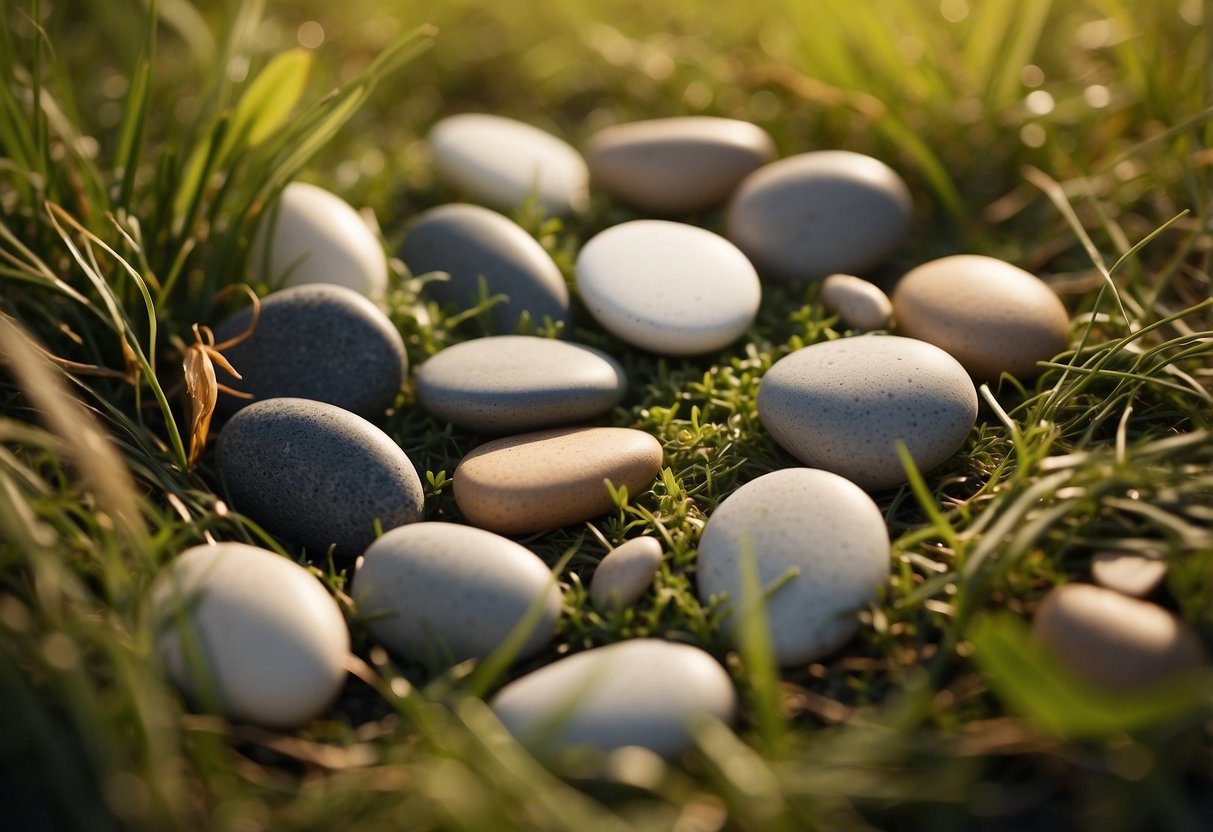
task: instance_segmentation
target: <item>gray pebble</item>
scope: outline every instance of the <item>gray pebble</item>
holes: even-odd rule
[[[225,356],[244,379],[227,381],[231,387],[255,395],[253,401],[283,397],[306,398],[329,403],[371,419],[379,418],[392,403],[406,378],[408,363],[402,336],[385,314],[370,300],[350,288],[328,284],[308,284],[275,292],[263,299],[259,320],[250,338],[224,351]],[[234,337],[246,330],[253,310],[249,306],[224,321],[215,331],[218,342]],[[222,412],[230,414],[249,404],[249,400],[223,395],[219,399]]]
[[[807,465],[839,473],[868,490],[898,486],[908,481],[894,444],[904,440],[918,468],[925,473],[947,459],[962,445],[975,422],[978,403],[975,388],[964,368],[945,351],[921,341],[895,336],[864,336],[817,343],[793,352],[774,364],[760,383],[757,405],[760,421],[776,442]]]
[[[436,417],[473,431],[489,434],[510,434],[570,424],[592,419],[610,410],[622,399],[627,377],[617,361],[597,349],[558,340],[528,336],[494,336],[463,342],[441,351],[422,364],[417,375],[418,397],[425,408]]]
[[[831,273],[859,274],[879,264],[890,254],[909,229],[912,216],[912,199],[907,187],[899,175],[878,159],[847,151],[819,151],[791,156],[758,169],[742,182],[728,205],[725,234],[751,259],[765,277],[782,282],[822,279]]]
[[[645,536],[629,540],[609,552],[598,565],[591,580],[590,597],[593,604],[599,611],[617,611],[630,606],[637,602],[652,585],[654,577],[660,567],[663,551],[660,541],[653,537]]]
[[[223,427],[218,444],[218,470],[234,508],[276,533],[321,554],[334,544],[337,555],[357,556],[375,540],[375,521],[385,530],[420,520],[425,496],[416,470],[404,452],[385,433],[360,416],[326,403],[296,398],[279,398],[253,403],[239,412]]]
[[[436,301],[465,309],[475,306],[479,299],[482,277],[489,295],[504,294],[509,299],[493,307],[492,315],[499,332],[508,333],[515,331],[521,312],[528,311],[534,324],[541,325],[546,316],[556,322],[569,323],[569,297],[567,287],[559,268],[539,243],[509,218],[483,207],[469,204],[449,204],[430,209],[421,214],[406,236],[400,248],[400,256],[414,275],[437,271],[449,272],[450,280],[427,283],[426,291]]]

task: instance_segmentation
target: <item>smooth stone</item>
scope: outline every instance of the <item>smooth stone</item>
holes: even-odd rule
[[[326,403],[296,398],[277,398],[254,403],[234,415],[221,432],[218,445],[218,472],[233,506],[273,532],[302,545],[317,555],[334,545],[337,555],[358,556],[374,541],[376,520],[384,531],[422,519],[424,495],[418,473],[402,449],[380,429],[358,415]]]
[[[388,281],[387,260],[380,240],[355,209],[339,197],[317,186],[295,181],[286,186],[276,204],[268,210],[259,226],[249,264],[252,270],[273,286],[294,286],[317,283],[338,284],[375,298],[386,293]]]
[[[783,357],[768,370],[758,387],[757,408],[761,423],[776,442],[807,465],[833,471],[870,490],[896,487],[908,481],[894,443],[904,441],[917,467],[924,473],[948,459],[962,446],[975,422],[979,402],[972,382],[962,366],[943,350],[918,340],[884,335],[846,338],[813,344]]]
[[[1049,360],[1068,347],[1069,318],[1063,303],[1048,285],[1030,273],[998,259],[980,255],[953,255],[925,263],[904,275],[895,287],[892,298],[898,330],[905,335],[933,343],[955,356],[974,378],[993,381],[1005,371],[1020,379],[1034,378],[1040,371],[1035,362]]]
[[[854,152],[835,150],[797,154],[759,168],[742,182],[728,205],[725,233],[754,263],[765,277],[781,282],[816,280],[833,273],[860,274],[884,261],[910,229],[913,207],[909,189],[899,175],[880,160]]]
[[[739,637],[736,627],[746,614],[741,570],[745,557],[754,559],[763,591],[788,578],[764,603],[775,658],[781,666],[804,664],[831,653],[849,639],[858,629],[857,612],[874,600],[889,574],[889,538],[881,512],[871,498],[855,484],[825,470],[793,468],[766,474],[736,489],[711,514],[700,540],[697,565],[698,595],[704,603],[725,592],[734,606],[725,624]]]
[[[1199,638],[1188,625],[1160,606],[1093,585],[1073,583],[1060,586],[1050,591],[1038,607],[1033,624],[1035,636],[1049,648],[1075,673],[1098,686],[1112,690],[1128,690],[1200,667],[1204,660]]]
[[[611,227],[591,238],[580,251],[575,267],[577,285],[582,299],[592,316],[606,329],[628,343],[659,354],[680,356],[700,354],[729,345],[743,334],[755,318],[762,293],[757,273],[741,251],[722,237],[699,227],[661,220],[637,220]]]
[[[499,336],[470,340],[440,351],[421,365],[417,374],[417,391],[421,404],[437,418],[479,433],[500,434],[517,433],[585,421],[609,412],[622,399],[627,381],[625,371],[613,358],[594,348],[552,339],[526,336]]]
[[[724,203],[743,178],[776,156],[776,148],[770,136],[758,126],[739,120],[713,117],[691,116],[631,122],[604,128],[591,137],[585,148],[585,156],[593,182],[613,198],[638,210],[660,216],[679,216],[708,210]]]
[[[400,255],[413,274],[441,271],[449,273],[449,280],[426,283],[425,292],[440,304],[452,304],[461,310],[475,307],[480,300],[482,280],[489,296],[501,294],[508,298],[492,308],[491,314],[499,331],[510,332],[516,328],[522,312],[528,311],[534,324],[543,324],[545,317],[568,325],[570,302],[567,287],[559,268],[544,248],[521,227],[505,216],[477,205],[448,204],[422,212],[400,246]]]
[[[585,651],[560,660],[509,683],[492,698],[489,705],[512,735],[542,754],[554,754],[570,748],[588,747],[607,752],[627,746],[640,746],[665,756],[677,755],[693,746],[696,722],[708,718],[730,723],[736,715],[736,694],[727,672],[712,656],[695,646],[656,639],[633,639]]]
[[[423,522],[390,530],[369,547],[354,576],[354,591],[360,613],[376,639],[397,654],[412,661],[449,664],[475,657],[484,657],[500,646],[533,605],[542,604],[542,615],[516,658],[524,658],[538,652],[554,634],[561,609],[561,596],[549,569],[537,555],[515,542],[480,529],[448,522]]]
[[[839,273],[826,276],[821,287],[821,299],[824,306],[838,315],[845,326],[861,332],[887,329],[893,313],[892,301],[878,286],[857,276]]]
[[[350,639],[340,608],[318,579],[296,563],[269,551],[241,543],[229,542],[190,548],[181,553],[156,580],[151,591],[152,608],[158,631],[156,647],[172,681],[195,703],[207,704],[203,691],[212,690],[222,713],[229,718],[275,728],[292,727],[322,714],[343,686]],[[200,679],[186,644],[196,642],[205,675]]]
[[[1160,586],[1168,571],[1168,562],[1160,553],[1146,553],[1106,550],[1093,554],[1091,564],[1092,578],[1096,584],[1132,597],[1143,598],[1151,594]]]
[[[374,303],[352,289],[332,284],[310,284],[277,291],[262,300],[260,317],[250,337],[222,352],[244,379],[230,382],[236,389],[253,394],[255,400],[288,397],[312,399],[327,402],[371,419],[379,418],[392,403],[407,377],[408,361],[401,333]],[[219,342],[241,335],[249,324],[253,308],[247,307],[224,321],[214,332]],[[230,414],[250,403],[248,399],[220,396],[221,411]]]
[[[601,611],[617,611],[630,606],[637,602],[651,586],[662,561],[663,549],[659,540],[653,537],[643,536],[629,540],[612,550],[600,561],[591,579],[590,597],[594,607]]]
[[[522,122],[496,115],[469,113],[446,117],[434,125],[427,139],[438,175],[464,192],[474,200],[501,210],[514,210],[533,196],[545,214],[563,216],[588,208],[589,171],[582,156],[569,144],[548,132]]]
[[[609,427],[581,427],[544,430],[489,441],[465,456],[454,472],[453,490],[460,512],[474,525],[500,533],[521,534],[544,531],[597,517],[613,509],[614,503],[604,481],[609,480],[616,489],[626,487],[631,497],[648,490],[662,467],[663,453],[660,443],[653,436],[638,430]]]

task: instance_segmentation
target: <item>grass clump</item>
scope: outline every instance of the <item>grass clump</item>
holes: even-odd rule
[[[229,3],[201,10],[182,2],[87,4],[77,16],[46,0],[0,8],[0,519],[0,785],[13,826],[24,829],[443,828],[621,829],[1061,827],[1200,829],[1209,812],[1209,681],[1106,703],[1079,689],[1034,653],[1021,622],[1051,585],[1088,575],[1090,553],[1107,548],[1163,550],[1171,566],[1164,599],[1213,646],[1213,444],[1210,426],[1212,102],[1208,5],[1104,2],[810,4],[769,0],[708,10],[695,3],[443,4],[428,21],[376,0]],[[1072,311],[1071,345],[1030,386],[1008,378],[982,389],[980,420],[960,454],[878,499],[894,538],[892,579],[858,636],[834,657],[775,675],[761,648],[762,621],[738,652],[720,634],[721,609],[700,604],[693,589],[696,544],[709,512],[741,483],[795,462],[762,432],[753,406],[762,372],[797,347],[846,334],[818,302],[816,287],[766,287],[758,321],[737,345],[697,360],[669,360],[631,351],[579,314],[573,337],[621,357],[632,384],[610,422],[651,432],[664,445],[666,468],[651,492],[622,496],[608,518],[525,541],[559,572],[566,610],[550,652],[509,671],[519,674],[568,652],[648,634],[700,644],[725,662],[744,697],[738,726],[704,725],[696,751],[671,763],[634,750],[542,768],[506,736],[478,697],[503,669],[402,667],[366,636],[344,592],[348,565],[309,559],[350,612],[358,663],[332,713],[295,733],[274,733],[187,712],[156,666],[145,594],[154,576],[181,548],[214,539],[244,540],[297,556],[222,502],[207,458],[190,470],[176,389],[191,323],[216,323],[229,309],[218,293],[247,277],[250,246],[265,204],[298,175],[374,208],[390,251],[413,214],[456,196],[431,177],[421,139],[436,117],[470,108],[516,116],[579,141],[611,121],[682,114],[742,117],[768,129],[784,154],[837,146],[877,155],[904,174],[916,195],[916,234],[877,278],[886,284],[911,265],[960,250],[1000,256],[1046,275]],[[457,518],[449,476],[478,440],[424,414],[407,388],[386,427],[426,476],[428,518]],[[604,615],[589,607],[585,585],[606,546],[646,531],[669,552],[653,592],[634,609]],[[412,364],[482,330],[482,315],[456,316],[423,301],[422,283],[398,267],[385,306],[404,334]],[[560,223],[524,210],[518,216],[567,274],[583,240],[632,214],[597,196],[592,212]],[[719,230],[718,212],[693,219]]]

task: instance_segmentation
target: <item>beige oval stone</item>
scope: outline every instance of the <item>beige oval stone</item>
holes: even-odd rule
[[[591,580],[590,595],[593,604],[599,611],[612,611],[624,609],[637,602],[651,586],[654,576],[660,567],[663,551],[660,541],[653,537],[645,536],[627,541],[607,554],[599,564]]]
[[[500,533],[521,534],[543,531],[590,519],[610,511],[614,504],[605,483],[608,479],[615,488],[626,486],[631,496],[647,490],[661,468],[663,456],[660,443],[653,436],[638,430],[608,427],[583,427],[538,431],[490,441],[467,455],[456,469],[452,488],[461,513],[474,525]]]
[[[1033,626],[1036,636],[1049,647],[1077,674],[1099,686],[1113,690],[1127,690],[1199,667],[1204,660],[1198,636],[1185,623],[1160,606],[1090,584],[1068,584],[1054,589],[1045,597],[1036,614]]]
[[[1094,553],[1091,564],[1093,580],[1099,585],[1133,597],[1144,598],[1156,590],[1167,574],[1168,566],[1166,559],[1159,554],[1109,550]]]
[[[775,158],[776,148],[770,136],[758,126],[739,120],[713,117],[691,116],[640,121],[607,127],[591,137],[584,151],[593,182],[613,198],[638,210],[659,216],[678,216],[711,209],[724,202],[745,176]]]
[[[893,291],[892,304],[900,333],[935,344],[954,356],[974,378],[995,381],[1004,371],[1024,380],[1039,374],[1036,362],[1050,359],[1067,347],[1069,319],[1061,300],[1045,283],[1026,271],[998,259],[979,255],[954,255],[925,263],[904,275]]]
[[[864,332],[888,328],[893,312],[892,303],[884,291],[874,284],[854,275],[835,273],[824,278],[821,290],[821,299],[826,308],[836,313],[847,327]]]

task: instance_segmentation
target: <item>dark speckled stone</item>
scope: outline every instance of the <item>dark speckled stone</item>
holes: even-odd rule
[[[962,445],[975,421],[978,402],[973,384],[964,368],[943,350],[921,341],[894,336],[867,336],[817,343],[791,353],[772,366],[760,383],[757,404],[760,420],[773,439],[807,465],[837,473],[870,490],[902,485],[907,479],[896,450],[896,440],[904,440],[918,468],[925,472],[942,463]]]
[[[505,294],[509,299],[493,308],[494,321],[501,334],[515,331],[520,314],[526,309],[534,323],[542,324],[545,316],[555,321],[569,322],[569,298],[566,285],[558,267],[540,244],[523,229],[505,216],[483,207],[467,204],[450,204],[434,208],[422,213],[401,244],[400,255],[414,275],[437,271],[449,272],[451,280],[430,282],[425,289],[435,300],[465,309],[474,306],[479,296],[480,276],[484,277],[489,294]]]
[[[406,378],[408,363],[402,337],[384,313],[372,302],[352,289],[332,284],[308,284],[276,292],[263,299],[260,319],[251,337],[223,352],[243,378],[242,382],[220,377],[233,388],[254,394],[254,401],[282,397],[306,398],[330,403],[374,420],[390,406]],[[215,333],[219,342],[235,336],[247,328],[252,308],[246,308],[222,323]],[[247,405],[250,401],[221,394],[220,411],[228,415]]]
[[[405,453],[387,435],[365,419],[327,403],[297,398],[279,398],[253,403],[239,412],[223,427],[218,444],[218,469],[233,507],[279,535],[299,543],[318,555],[334,544],[338,555],[358,556],[375,540],[374,523],[378,518],[383,531],[420,520],[425,499],[418,474]]]
[[[436,417],[474,431],[492,434],[518,433],[593,419],[614,407],[623,396],[627,378],[621,366],[604,352],[582,345],[531,336],[495,336],[468,341],[445,349],[422,364],[417,375],[419,401]]]

